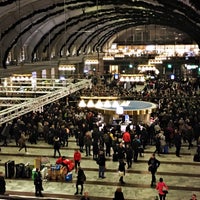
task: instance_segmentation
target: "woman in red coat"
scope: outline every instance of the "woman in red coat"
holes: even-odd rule
[[[166,195],[168,192],[168,187],[164,181],[163,182],[163,178],[160,178],[158,184],[157,182],[156,188],[158,191],[160,200],[165,200],[166,196]]]
[[[77,168],[80,166],[81,154],[79,150],[77,148],[74,153],[74,158],[75,168],[75,172],[77,172]]]

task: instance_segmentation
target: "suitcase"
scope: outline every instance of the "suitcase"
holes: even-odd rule
[[[20,164],[16,164],[15,167],[15,178],[23,178],[24,177],[25,165],[22,163],[18,163]]]
[[[169,146],[167,145],[165,145],[163,151],[164,154],[168,154],[169,152]]]
[[[195,154],[193,158],[193,161],[196,162],[200,162],[200,156],[197,154]]]
[[[113,155],[113,159],[112,157],[113,162],[119,161],[118,160],[118,154],[116,153],[114,154]]]
[[[32,175],[32,171],[30,166],[28,165],[29,166],[25,166],[24,169],[24,173],[22,174],[22,178],[26,178],[30,179]]]
[[[72,172],[68,172],[70,173],[66,174],[65,180],[67,181],[65,182],[69,182],[72,181]]]
[[[13,178],[15,174],[15,162],[10,160],[6,162],[5,165],[5,178]]]

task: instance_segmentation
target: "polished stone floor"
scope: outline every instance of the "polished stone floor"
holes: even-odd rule
[[[200,163],[193,162],[193,158],[196,148],[188,149],[186,144],[184,144],[181,150],[181,157],[176,157],[174,153],[175,151],[174,147],[169,149],[169,154],[161,155],[157,157],[161,162],[157,175],[157,179],[163,177],[169,188],[169,193],[166,198],[169,200],[189,200],[192,194],[196,193],[198,198],[200,198]],[[119,163],[112,161],[111,157],[107,157],[107,162],[106,179],[98,179],[98,167],[95,161],[90,157],[86,157],[84,153],[82,153],[81,167],[85,170],[87,180],[84,186],[84,191],[88,191],[91,200],[112,200],[115,189],[119,186],[119,180],[117,168]],[[133,164],[132,168],[126,170],[126,175],[124,179],[126,183],[122,188],[126,200],[154,200],[157,195],[157,191],[153,188],[150,187],[151,176],[147,169],[147,161],[156,147],[150,146],[146,147],[144,157],[139,157],[138,162]],[[55,164],[55,158],[53,158],[53,147],[41,141],[39,141],[37,145],[28,144],[28,152],[26,155],[23,149],[20,153],[12,140],[7,147],[1,147],[2,151],[0,153],[0,171],[5,173],[4,163],[9,160],[14,160],[16,164],[19,163],[25,163],[29,162],[32,166],[34,163],[34,159],[41,156],[49,158],[51,164]],[[42,199],[80,199],[81,196],[74,196],[75,190],[76,175],[73,170],[73,182],[49,181],[44,180],[43,182],[44,192],[43,190],[44,198]],[[23,197],[26,199],[34,199],[34,187],[32,179],[14,179],[6,179],[6,194],[17,199],[17,195]],[[73,158],[74,149],[77,148],[74,138],[70,137],[69,146],[61,149],[61,154],[71,159]]]

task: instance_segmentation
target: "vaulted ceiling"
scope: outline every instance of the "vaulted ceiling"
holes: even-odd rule
[[[102,49],[106,42],[110,41],[116,38],[116,34],[126,29],[140,25],[156,24],[175,28],[182,32],[187,34],[200,46],[200,2],[196,0],[80,0],[2,0],[0,3],[0,54],[1,66],[5,68],[8,54],[14,48],[18,50],[23,47],[26,49],[26,59],[31,61],[35,52],[39,53],[49,52],[54,49],[58,57],[63,49],[70,54],[78,55],[84,53],[88,53],[98,51]]]

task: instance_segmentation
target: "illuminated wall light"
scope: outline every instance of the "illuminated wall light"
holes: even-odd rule
[[[114,57],[112,56],[107,56],[109,55],[105,56],[104,55],[103,60],[114,60]]]
[[[100,62],[96,59],[87,59],[86,61],[85,59],[85,64],[90,64],[88,65],[93,64],[98,64]]]
[[[79,107],[86,107],[86,104],[84,100],[81,100],[79,103]]]
[[[115,54],[114,57],[117,58],[124,58],[125,57],[124,54],[120,53],[122,54],[117,53],[119,54]]]
[[[74,65],[59,65],[59,66],[58,70],[61,71],[75,71],[76,69]]]
[[[90,108],[94,107],[95,106],[93,100],[90,99],[87,104],[87,107]]]

